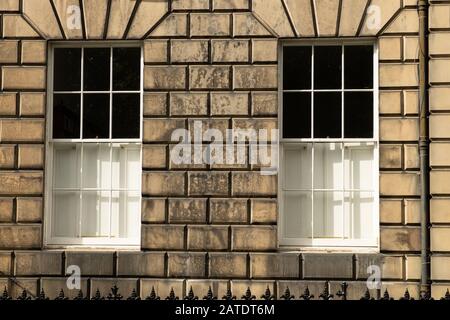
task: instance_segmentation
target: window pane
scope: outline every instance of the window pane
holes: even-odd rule
[[[80,196],[79,192],[69,192],[57,191],[53,193],[53,207],[52,232],[52,236],[57,237],[78,237],[79,214]]]
[[[113,189],[118,189],[139,190],[141,185],[141,176],[140,153],[140,149],[136,147],[132,146],[115,146],[112,151],[112,183]]]
[[[342,145],[339,143],[316,143],[314,146],[314,189],[337,189],[341,190],[343,187],[343,175],[342,152]]]
[[[312,234],[312,225],[311,221],[312,215],[312,198],[310,192],[285,192],[284,199],[284,212],[283,216],[284,236],[288,238],[311,238]]]
[[[80,177],[81,169],[80,165],[81,153],[81,149],[80,145],[59,144],[55,146],[53,153],[53,174],[54,188],[78,188],[80,185]]]
[[[53,94],[53,138],[57,139],[70,138],[80,138],[80,94]]]
[[[343,205],[343,192],[314,192],[314,238],[337,238],[343,237],[344,224]]]
[[[295,189],[312,189],[312,175],[311,171],[312,165],[312,144],[302,144],[302,145],[293,147],[287,146],[285,147],[284,156],[285,168],[284,166],[285,188],[290,190]]]
[[[311,63],[312,47],[308,46],[287,46],[283,48],[283,86],[284,90],[301,89],[311,89]]]
[[[283,138],[311,138],[311,94],[303,92],[300,93],[294,92],[283,93]]]
[[[84,51],[84,80],[83,82],[84,90],[89,91],[100,91],[104,90],[109,91],[110,85],[110,48],[85,48]]]
[[[137,192],[112,192],[112,218],[111,222],[112,230],[111,236],[123,238],[128,237],[136,237],[139,235],[140,223],[140,194]]]
[[[345,138],[373,138],[373,92],[346,92],[344,95],[344,134]]]
[[[342,46],[314,46],[314,89],[342,89]]]
[[[81,48],[54,48],[54,62],[53,91],[81,91]]]
[[[139,138],[140,134],[140,94],[113,94],[112,129],[112,138]]]
[[[140,64],[141,48],[113,48],[113,90],[140,90]]]
[[[111,175],[110,148],[109,144],[83,144],[83,170],[82,174],[83,180],[83,188],[96,188],[109,189],[111,185]]]
[[[82,193],[82,211],[81,232],[81,236],[86,237],[108,237],[110,233],[110,192],[104,192],[88,191]]]
[[[84,94],[83,99],[83,138],[109,138],[109,94]]]
[[[373,206],[374,200],[373,193],[365,192],[350,192],[345,194],[345,212],[346,218],[349,222],[346,226],[346,237],[354,239],[374,239],[374,213]]]
[[[373,153],[374,145],[359,143],[347,143],[344,145],[345,151],[345,188],[353,190],[357,189],[368,190],[373,190],[373,165],[374,157]]]
[[[369,89],[373,88],[373,46],[345,46],[344,51],[345,69],[344,73],[345,81],[345,89]]]
[[[316,92],[314,95],[314,138],[340,138],[342,134],[341,129],[341,112],[342,114],[341,105],[342,105],[341,98],[341,93],[335,92]]]

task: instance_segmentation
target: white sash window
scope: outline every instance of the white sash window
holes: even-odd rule
[[[49,90],[48,99],[49,111],[47,168],[46,245],[131,246],[138,246],[140,241],[141,197],[142,75],[142,51],[139,46],[84,45],[55,45],[52,49],[49,70]]]
[[[378,110],[377,47],[372,44],[356,42],[334,43],[319,42],[314,44],[291,44],[283,46],[282,77],[281,151],[280,194],[280,241],[283,246],[338,248],[347,247],[369,247],[378,248]]]

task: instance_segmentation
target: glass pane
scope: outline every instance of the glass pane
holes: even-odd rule
[[[131,147],[126,148],[127,152],[127,164],[126,162],[127,170],[127,176],[126,174],[127,182],[127,188],[130,190],[140,190],[142,182],[141,175],[142,166],[140,161],[141,157],[140,148],[135,147],[131,146]]]
[[[312,216],[312,200],[311,193],[295,192],[286,192],[284,196],[284,212],[282,216],[284,229],[284,236],[288,238],[311,238],[312,234],[312,224],[311,220]]]
[[[341,129],[342,124],[341,115],[342,112],[341,107],[342,104],[341,99],[341,93],[337,92],[316,92],[314,95],[314,138],[340,138],[342,134]]]
[[[140,134],[140,94],[114,94],[113,97],[112,126],[112,138],[139,138]]]
[[[140,222],[140,194],[137,192],[112,192],[112,219],[111,223],[112,227],[112,231],[111,236],[121,238],[130,237],[135,238],[139,236]]]
[[[140,66],[141,48],[113,48],[113,90],[140,90]]]
[[[312,144],[302,144],[302,145],[293,147],[287,145],[284,150],[284,162],[285,160],[284,168],[285,172],[284,173],[285,184],[284,188],[289,190],[296,189],[312,189]]]
[[[289,92],[283,94],[283,138],[311,138],[311,93],[300,92]]]
[[[82,209],[81,232],[82,237],[108,237],[110,233],[110,192],[99,192],[94,191],[90,192],[82,192]]]
[[[344,134],[345,138],[373,138],[373,92],[346,92],[344,95]]]
[[[343,192],[314,192],[314,238],[339,238],[343,237],[344,233],[343,196]]]
[[[83,82],[84,90],[89,91],[109,91],[110,87],[110,48],[85,48],[84,51],[84,80]]]
[[[117,146],[113,148],[112,159],[112,183],[113,189],[119,189],[140,190],[141,184],[141,176],[140,153],[140,149],[136,147],[130,146],[129,147],[123,146]]]
[[[83,170],[82,174],[83,180],[83,188],[96,188],[109,189],[111,186],[111,171],[110,152],[110,148],[108,144],[84,144],[83,149]]]
[[[373,193],[365,192],[353,192],[351,193],[345,193],[345,208],[346,222],[346,232],[345,236],[348,238],[357,239],[374,239],[374,212],[373,208],[374,200]]]
[[[314,89],[342,89],[342,46],[314,46]]]
[[[343,186],[343,175],[342,152],[342,145],[339,143],[316,143],[314,146],[314,189],[337,189],[342,190]]]
[[[345,69],[344,73],[345,81],[345,89],[369,89],[373,88],[373,46],[345,46],[344,51]]]
[[[54,181],[54,188],[78,188],[80,185],[80,168],[81,148],[79,144],[75,145],[55,145],[54,149],[53,162],[54,160],[53,167],[54,173],[53,177]]]
[[[81,48],[54,48],[54,62],[53,91],[81,91]]]
[[[80,196],[79,192],[69,192],[57,191],[53,193],[53,204],[52,235],[55,237],[71,237],[73,238],[78,237],[79,215]]]
[[[311,63],[312,47],[308,46],[287,46],[283,48],[283,86],[284,90],[301,89],[311,89]]]
[[[374,158],[373,153],[374,145],[359,143],[352,144],[348,143],[345,146],[345,186],[346,190],[351,189],[373,190],[374,187],[373,182],[373,170]]]
[[[53,94],[53,138],[58,139],[80,138],[80,94]]]
[[[101,138],[109,138],[109,94],[84,94],[83,101],[83,138],[92,138],[96,139]]]

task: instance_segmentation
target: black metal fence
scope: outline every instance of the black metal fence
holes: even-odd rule
[[[325,281],[323,290],[318,297],[311,295],[308,287],[306,287],[302,295],[297,297],[291,294],[290,290],[288,286],[282,296],[276,297],[270,290],[268,286],[264,294],[259,297],[252,294],[250,287],[240,296],[236,296],[229,286],[225,295],[219,298],[215,295],[210,287],[201,300],[226,300],[230,301],[235,300],[263,300],[267,301],[274,300],[348,300],[347,295],[349,284],[345,282],[340,283],[340,288],[334,295],[330,291],[329,281]],[[98,288],[94,295],[90,298],[84,294],[80,289],[78,295],[72,299],[67,298],[63,289],[61,289],[58,296],[54,300],[150,300],[200,300],[199,296],[196,295],[191,287],[187,295],[183,297],[177,296],[172,288],[168,296],[164,297],[159,296],[153,286],[147,297],[140,297],[135,288],[128,297],[123,297],[118,288],[115,284],[106,296],[102,295]],[[42,288],[38,296],[35,296],[25,289],[19,297],[11,297],[5,287],[2,295],[0,295],[0,301],[15,300],[50,300]],[[377,290],[376,296],[372,296],[367,288],[365,293],[359,300],[384,300],[391,301],[396,300],[390,296],[387,288],[382,294],[380,289]],[[415,300],[406,288],[403,297],[397,300],[411,301]],[[419,300],[434,300],[429,292],[421,292]],[[448,289],[445,294],[440,300],[446,300],[450,301],[450,293]]]

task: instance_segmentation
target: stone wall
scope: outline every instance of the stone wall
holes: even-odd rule
[[[432,225],[431,232],[431,249],[432,253],[431,264],[431,275],[434,291],[440,293],[445,292],[450,278],[450,202],[449,196],[450,192],[449,185],[450,151],[449,147],[450,131],[450,115],[449,92],[450,78],[447,71],[450,66],[450,48],[449,44],[450,34],[450,1],[431,1],[429,20],[430,35],[429,40],[429,51],[431,59],[429,63],[429,102],[431,114],[429,123],[431,143],[430,150],[430,159],[431,173],[430,192],[432,196],[430,207],[431,221]]]
[[[81,266],[83,291],[93,295],[97,288],[105,295],[114,282],[126,296],[136,287],[142,297],[148,295],[153,285],[161,297],[168,295],[171,288],[181,297],[192,287],[200,296],[211,285],[215,294],[221,297],[229,286],[240,296],[248,286],[257,297],[268,287],[279,297],[288,286],[297,298],[307,285],[317,298],[325,280],[331,280],[332,292],[337,291],[340,280],[351,282],[350,298],[359,298],[364,294],[367,265],[375,264],[382,266],[384,286],[394,298],[401,296],[407,286],[412,296],[417,296],[420,267],[418,124],[418,20],[415,0],[178,0],[166,1],[94,0],[4,0],[0,5],[1,26],[0,57],[1,72],[0,117],[0,289],[6,284],[12,296],[16,296],[23,290],[7,277],[13,276],[34,295],[43,288],[53,298],[65,284],[66,266],[75,264]],[[278,121],[278,41],[316,37],[345,37],[378,38],[379,49],[380,123],[380,254],[289,253],[277,251],[277,176],[261,176],[256,165],[175,165],[170,158],[170,135],[175,128],[192,128],[194,120],[201,120],[204,128],[276,128]],[[140,252],[80,252],[45,250],[42,239],[44,178],[47,40],[98,40],[125,39],[142,41],[145,53],[144,100],[142,240]],[[431,127],[432,205],[432,276],[433,280],[444,282],[433,286],[433,295],[440,298],[449,280],[447,236],[450,232],[444,225],[449,223],[446,179],[450,148],[444,143],[450,136],[448,130],[448,72],[443,71],[449,66],[446,28],[450,29],[450,1],[433,1],[430,16],[430,41]],[[82,29],[67,29],[67,6],[76,4],[83,9]],[[373,25],[373,6],[379,6],[379,23]],[[79,292],[65,292],[73,296]]]

